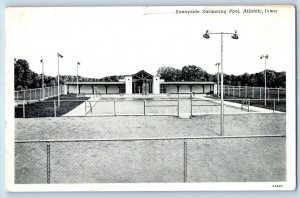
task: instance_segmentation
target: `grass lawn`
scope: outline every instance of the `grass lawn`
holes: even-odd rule
[[[56,102],[56,108],[57,106],[57,97],[52,97],[54,98],[47,99],[43,101],[33,102],[35,103],[29,103],[25,105],[25,116],[26,118],[47,117],[53,117],[54,115],[54,99]],[[81,104],[84,100],[88,100],[90,98],[88,97],[77,97],[76,94],[69,94],[67,95],[62,95],[60,96],[61,104],[60,102],[60,107],[56,109],[56,116],[59,117],[65,114]],[[22,118],[23,116],[23,105],[19,105],[15,107],[15,118]],[[71,100],[69,101],[62,101],[64,100]]]

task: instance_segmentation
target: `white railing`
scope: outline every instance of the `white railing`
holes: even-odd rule
[[[282,88],[271,88],[259,87],[239,86],[232,86],[224,85],[224,94],[225,96],[229,96],[241,98],[263,99],[265,99],[265,95],[266,97],[266,99],[277,99],[278,101],[281,99],[286,99],[286,89]],[[220,86],[218,90],[219,92],[220,90]]]
[[[14,92],[15,102],[18,103],[29,101],[36,101],[43,100],[49,98],[54,97],[58,95],[58,86],[53,86],[51,87],[39,88],[33,89],[29,89],[16,91]],[[62,84],[60,87],[60,94],[63,94],[64,92],[64,87]]]

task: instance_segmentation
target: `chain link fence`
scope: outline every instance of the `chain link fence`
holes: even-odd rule
[[[282,88],[272,88],[258,87],[238,86],[232,86],[224,85],[224,96],[230,96],[240,98],[262,99],[272,100],[273,99],[277,99],[278,103],[281,99],[286,99],[286,89]],[[218,91],[222,90],[221,89],[219,85]],[[217,94],[220,95],[220,93]]]
[[[281,135],[253,135],[251,136],[215,136],[192,138],[166,138],[120,139],[103,140],[99,139],[87,140],[81,139],[73,140],[15,141],[16,152],[15,169],[15,184],[45,183],[105,183],[178,182],[248,182],[285,181],[286,177],[285,142],[285,136]]]
[[[17,104],[29,101],[38,101],[53,97],[57,96],[58,94],[58,87],[56,86],[52,86],[54,87],[49,87],[33,89],[29,89],[16,91],[14,93],[15,101]],[[64,87],[62,84],[60,87],[60,94],[64,94]]]

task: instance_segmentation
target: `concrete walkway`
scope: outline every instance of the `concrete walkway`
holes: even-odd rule
[[[251,106],[250,104],[249,109],[250,113],[251,112],[266,113],[283,113],[285,112],[275,111],[268,109],[259,107]],[[225,105],[237,108],[241,108],[241,104],[233,102],[225,101],[224,100],[224,105]],[[220,101],[216,101],[216,99],[212,99],[205,96],[201,96],[197,98],[208,100],[218,104],[222,103]],[[247,104],[245,108],[249,108],[247,106]],[[245,112],[248,113],[249,113],[249,112]]]

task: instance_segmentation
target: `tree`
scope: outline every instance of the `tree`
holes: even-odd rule
[[[166,81],[172,82],[177,81],[181,81],[182,77],[182,75],[181,70],[175,68],[169,67],[160,67],[157,72],[157,75],[161,76],[160,77]]]
[[[18,59],[15,64],[14,67],[14,68],[15,89],[26,89],[30,87],[32,78],[31,76],[32,72],[29,68],[29,65],[27,61],[26,60]]]
[[[31,88],[41,88],[42,86],[42,77],[39,75],[35,75],[35,78],[33,78],[32,84]]]
[[[257,85],[256,86],[260,87],[264,87],[265,78],[264,75],[264,71],[257,73],[255,73],[255,77],[257,80]]]
[[[57,82],[56,78],[51,78],[51,80],[49,84],[49,86],[57,86]]]
[[[255,74],[251,74],[250,76],[248,85],[251,86],[258,86],[258,82],[256,77]]]
[[[209,78],[209,76],[207,72],[200,67],[198,67],[194,65],[187,65],[182,68],[182,79],[185,81],[207,81]]]
[[[244,73],[241,77],[241,85],[244,86],[249,86],[250,82],[249,84],[250,78],[250,74],[248,73]]]
[[[282,71],[283,72],[278,72],[276,76],[276,79],[275,86],[279,88],[285,88],[286,86],[286,72]]]
[[[181,70],[171,67],[160,67],[157,72],[160,77],[166,81],[172,82],[177,81],[210,81],[217,82],[217,74],[210,74],[208,73],[200,67],[193,65],[185,65]],[[42,83],[41,74],[36,73],[30,70],[29,63],[25,60],[19,59],[15,62],[14,69],[14,83],[15,90],[40,88]],[[243,86],[257,86],[264,87],[265,78],[264,71],[252,74],[246,73],[239,75],[232,75],[224,74],[224,85]],[[286,88],[286,71],[278,72],[271,70],[267,70],[267,87],[273,87]],[[109,82],[115,82],[126,77],[123,75],[114,75],[112,76],[107,76],[100,79],[92,78],[87,78],[79,76],[79,81],[94,82],[104,81]],[[45,86],[57,86],[57,77],[48,76],[44,76],[44,80]],[[73,82],[77,82],[77,76],[69,75],[60,75],[60,83],[61,85],[68,81]]]
[[[267,70],[267,87],[276,87],[276,72],[272,70]]]
[[[77,75],[76,77],[74,76],[69,76],[69,79],[68,80],[72,82],[73,82],[77,81]]]

